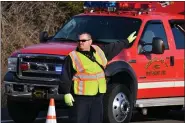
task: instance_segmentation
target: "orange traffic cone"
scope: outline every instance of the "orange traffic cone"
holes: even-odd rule
[[[51,97],[50,102],[47,115],[46,122],[47,123],[57,123],[56,118],[55,104],[53,97],[52,99]]]

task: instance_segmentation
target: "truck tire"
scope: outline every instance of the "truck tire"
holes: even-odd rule
[[[12,100],[9,98],[7,98],[7,104],[8,112],[10,116],[15,123],[33,123],[33,122],[36,118],[37,117],[39,112],[38,107],[38,105],[32,103],[26,102],[20,102],[13,100]]]
[[[128,88],[122,84],[112,84],[108,86],[108,88],[107,92],[104,97],[104,123],[129,123],[131,119],[133,106],[133,99],[131,98],[132,96]]]

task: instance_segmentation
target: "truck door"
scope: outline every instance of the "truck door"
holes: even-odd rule
[[[174,80],[175,76],[176,76],[174,60],[174,53],[171,49],[170,40],[168,39],[165,27],[162,21],[160,20],[154,20],[146,22],[146,23],[140,39],[138,46],[138,50],[137,61],[138,69],[137,73],[139,78],[138,77],[139,82],[138,86],[139,90],[138,94],[138,98],[145,98],[164,97],[168,97],[173,96]],[[151,43],[154,37],[158,37],[161,38],[164,42],[165,46],[165,50],[163,54],[143,53],[139,53],[141,48],[139,47],[142,47],[146,51],[151,51],[153,46],[149,45],[145,46],[141,46],[140,43],[142,41],[149,43]]]
[[[172,41],[176,43],[174,43],[174,48],[175,48],[174,52],[176,55],[174,56],[175,62],[176,65],[174,66],[176,67],[175,70],[176,71],[175,78],[175,89],[174,94],[175,92],[176,96],[183,96],[185,95],[184,92],[184,79],[185,63],[184,57],[185,41],[185,20],[181,19],[183,20],[169,20],[170,27],[171,29]]]

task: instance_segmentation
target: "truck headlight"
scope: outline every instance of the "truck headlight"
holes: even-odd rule
[[[16,72],[17,66],[17,58],[13,57],[9,57],[11,58],[8,58],[8,71],[11,71]]]

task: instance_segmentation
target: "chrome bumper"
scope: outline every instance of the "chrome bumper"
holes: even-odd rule
[[[50,85],[36,84],[20,83],[16,82],[12,82],[4,81],[5,87],[5,94],[13,97],[27,98],[34,99],[47,99],[54,98],[56,100],[63,100],[64,96],[63,94],[59,94],[58,91],[58,85]]]

